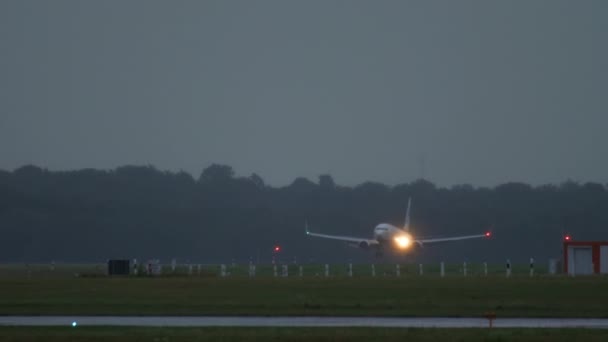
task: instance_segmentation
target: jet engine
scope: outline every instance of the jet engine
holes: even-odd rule
[[[358,248],[364,249],[368,249],[369,247],[369,243],[366,241],[361,241],[358,246],[360,247]]]

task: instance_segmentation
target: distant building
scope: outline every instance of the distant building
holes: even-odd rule
[[[580,275],[603,274],[608,274],[608,241],[572,241],[569,237],[564,240],[563,250],[564,258],[564,272],[569,275]]]
[[[111,259],[113,260],[108,260],[108,275],[129,275],[130,273],[130,260],[122,259]]]

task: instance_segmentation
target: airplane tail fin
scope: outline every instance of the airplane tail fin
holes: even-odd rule
[[[404,225],[403,229],[408,232],[410,231],[410,216],[411,200],[411,196],[408,200],[407,210],[406,213]]]

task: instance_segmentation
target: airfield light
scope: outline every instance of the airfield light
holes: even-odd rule
[[[403,249],[407,248],[411,245],[412,241],[410,237],[410,236],[405,235],[401,235],[394,238],[395,241],[398,247]]]
[[[568,241],[572,240],[571,239],[570,235],[566,235],[564,238],[564,240]]]
[[[280,246],[278,246],[278,245],[274,247],[274,252],[280,252],[281,249]]]
[[[487,237],[491,237],[491,232],[489,231],[485,233],[486,238]]]
[[[77,326],[77,322],[75,321],[74,320],[71,324],[72,327],[76,327]]]

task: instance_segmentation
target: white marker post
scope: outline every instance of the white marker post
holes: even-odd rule
[[[509,259],[507,259],[506,268],[506,277],[510,277],[511,275],[511,263]]]
[[[375,269],[375,265],[373,263],[371,266],[371,273],[372,277],[375,277],[376,275]]]
[[[220,273],[221,277],[226,277],[226,266],[225,264],[221,264],[220,267]]]
[[[484,271],[484,275],[487,276],[488,274],[487,262],[485,262],[483,263]]]
[[[282,276],[284,277],[288,277],[288,267],[287,265],[283,265],[282,268]]]
[[[303,267],[301,266],[299,266],[299,277],[303,277]]]
[[[351,277],[353,276],[352,263],[349,263],[348,270],[348,276]]]
[[[530,277],[533,277],[534,273],[534,259],[532,258],[530,258],[530,269],[529,273]]]
[[[174,257],[171,262],[171,269],[174,274],[176,267],[176,260]]]
[[[463,263],[463,276],[466,277],[467,275],[467,265],[466,261],[464,262]]]
[[[277,266],[275,263],[273,266],[273,273],[274,277],[278,277]]]
[[[325,277],[329,277],[329,265],[327,264],[325,264]]]
[[[396,276],[399,277],[400,277],[400,266],[398,263],[396,266]]]
[[[555,259],[549,259],[549,268],[548,266],[549,274],[551,275],[555,275],[557,272],[557,260]]]
[[[420,263],[419,266],[419,275],[423,275],[423,264]]]
[[[440,264],[440,276],[443,278],[445,275],[445,265],[443,261]]]

